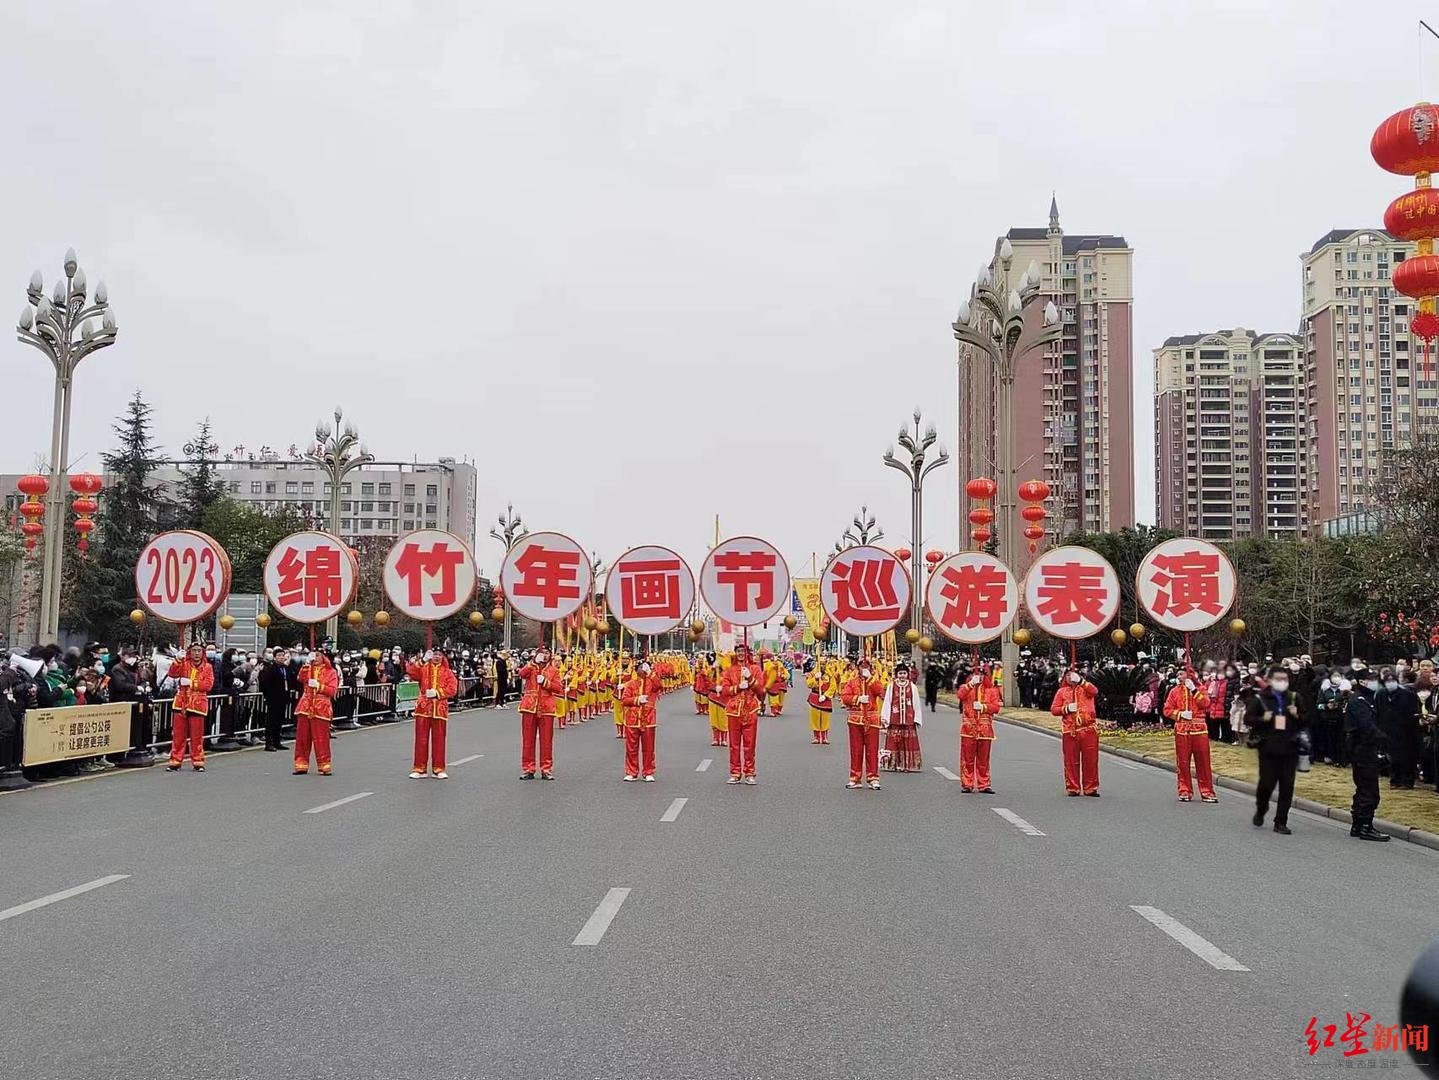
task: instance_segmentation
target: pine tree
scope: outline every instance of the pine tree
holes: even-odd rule
[[[200,422],[194,439],[182,448],[190,462],[190,468],[181,469],[182,480],[178,486],[185,528],[201,528],[206,512],[225,495],[225,482],[218,477],[215,463],[219,448],[212,439],[210,421],[208,416]]]

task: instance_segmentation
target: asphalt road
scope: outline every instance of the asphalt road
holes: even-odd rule
[[[1309,1077],[1341,1073],[1339,1047],[1308,1056],[1303,1032],[1311,1016],[1343,1026],[1346,1010],[1397,1023],[1399,987],[1413,958],[1435,932],[1436,854],[1409,844],[1361,844],[1336,824],[1295,813],[1289,838],[1252,828],[1248,800],[1223,790],[1218,806],[1176,803],[1171,774],[1101,758],[1102,799],[1064,797],[1057,740],[1002,725],[994,755],[995,796],[964,794],[934,766],[956,770],[956,713],[942,711],[924,726],[925,773],[886,778],[882,792],[847,790],[843,725],[830,748],[812,747],[797,694],[784,717],[761,721],[758,787],[727,787],[726,750],[709,747],[708,727],[679,693],[662,702],[657,784],[624,784],[612,723],[602,718],[556,736],[556,783],[518,781],[518,718],[514,712],[467,712],[451,721],[449,782],[408,780],[411,726],[397,725],[339,736],[334,778],[290,776],[288,754],[213,755],[208,772],[116,774],[0,797],[0,1077],[44,1078],[546,1078]],[[1204,959],[1134,910],[1175,921]],[[127,876],[37,908],[25,905],[114,875]],[[1418,1075],[1406,1062],[1383,1075]]]

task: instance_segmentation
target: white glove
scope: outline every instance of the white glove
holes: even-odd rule
[[[1073,714],[1078,713],[1078,707],[1077,703],[1071,702],[1065,708],[1068,713]]]
[[[648,703],[648,695],[638,695],[637,702],[642,705]]]
[[[437,697],[437,691],[432,688],[425,691],[425,696],[430,699],[433,699]]]
[[[1180,713],[1180,718],[1187,721],[1192,720],[1193,716],[1191,710],[1185,710]]]
[[[985,703],[981,701],[976,701],[974,704],[974,708],[976,712],[983,713],[986,709]]]
[[[545,685],[546,681],[546,677],[542,676],[537,676],[537,685],[541,686]]]
[[[180,677],[177,681],[180,686],[187,687],[191,686],[191,680],[187,677]]]
[[[235,687],[242,687],[244,684],[244,679],[236,678],[232,680]]]
[[[870,699],[868,695],[859,695],[857,699],[857,703],[862,704],[867,704]]]
[[[312,678],[307,681],[307,686],[311,689],[318,689],[320,685],[319,680]]]

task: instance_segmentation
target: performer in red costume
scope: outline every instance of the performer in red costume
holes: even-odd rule
[[[172,745],[167,771],[177,772],[185,760],[187,748],[195,772],[205,771],[204,737],[208,707],[208,694],[214,684],[214,669],[207,659],[205,646],[197,641],[191,644],[184,659],[176,662],[171,667],[167,677],[176,681],[177,689],[173,704]]]
[[[991,786],[990,763],[992,744],[995,737],[994,717],[1003,706],[1001,689],[981,671],[971,673],[965,685],[960,688],[957,695],[961,711],[960,738],[960,771],[962,792],[979,791],[985,793],[994,793]]]
[[[536,774],[536,739],[539,745],[538,771],[544,780],[553,780],[553,747],[554,723],[557,710],[557,696],[566,693],[562,677],[547,648],[542,645],[535,653],[533,659],[524,664],[517,673],[523,684],[520,705],[522,728],[522,780],[533,780]]]
[[[327,653],[328,647],[314,653],[300,671],[297,680],[302,693],[295,709],[296,726],[294,774],[300,775],[308,773],[312,745],[319,775],[330,776],[333,771],[330,741],[330,729],[333,716],[333,700],[339,690],[339,677]]]
[[[1095,703],[1098,691],[1076,668],[1070,668],[1052,702],[1051,713],[1062,720],[1062,748],[1065,784],[1068,795],[1099,797],[1098,736],[1096,726]]]
[[[458,683],[445,655],[428,648],[420,661],[410,660],[406,669],[408,676],[420,685],[415,711],[415,732],[413,766],[410,778],[422,778],[430,767],[436,778],[447,779],[446,756],[448,701],[457,694]]]
[[[624,782],[632,782],[642,775],[644,782],[653,782],[655,770],[655,744],[657,717],[657,701],[664,691],[661,678],[654,672],[649,658],[640,660],[636,673],[624,684],[621,694],[625,727],[625,767]]]
[[[874,673],[871,661],[867,658],[860,658],[856,673],[844,682],[839,695],[848,712],[848,728],[850,752],[850,772],[846,788],[855,789],[867,782],[870,788],[879,791],[879,733],[882,722],[880,708],[885,695],[885,683]]]
[[[1171,690],[1163,706],[1163,715],[1174,724],[1178,799],[1182,802],[1192,802],[1190,771],[1191,756],[1194,762],[1202,802],[1218,803],[1213,784],[1207,717],[1209,709],[1209,698],[1197,685],[1197,676],[1192,668],[1186,668],[1182,683]]]
[[[765,677],[761,665],[752,658],[747,643],[736,646],[734,662],[724,671],[720,686],[720,693],[727,722],[730,757],[730,784],[756,785],[755,764],[758,718],[764,701]]]

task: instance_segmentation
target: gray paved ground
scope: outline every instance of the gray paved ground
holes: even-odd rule
[[[924,727],[925,774],[887,778],[882,792],[845,790],[844,731],[828,750],[811,746],[797,695],[784,718],[761,722],[759,787],[727,787],[724,755],[681,693],[663,702],[658,783],[620,784],[619,744],[605,718],[557,736],[557,783],[519,783],[517,715],[472,711],[452,720],[449,757],[485,756],[453,767],[450,782],[408,781],[409,724],[347,734],[336,740],[336,777],[290,777],[287,754],[216,755],[208,773],[117,775],[0,798],[0,911],[115,873],[129,878],[0,922],[0,1075],[30,1078],[346,1078],[1271,1077],[1342,1075],[1337,1049],[1308,1058],[1302,1033],[1311,1015],[1343,1022],[1345,1009],[1396,1022],[1398,989],[1410,962],[1435,931],[1436,854],[1407,844],[1363,845],[1336,825],[1296,813],[1291,838],[1252,828],[1247,800],[1225,792],[1218,807],[1174,802],[1172,775],[1102,759],[1103,799],[1065,798],[1055,739],[1003,726],[995,751],[996,796],[962,795],[933,765],[955,768],[956,714],[943,711]],[[1130,905],[1155,906],[1251,970],[1219,971],[1136,915]],[[631,890],[597,946],[571,944],[611,888]],[[374,794],[317,815],[303,811],[365,790]],[[1031,837],[992,810],[1008,809],[1045,834]],[[689,800],[672,824],[659,819],[678,797]]]

